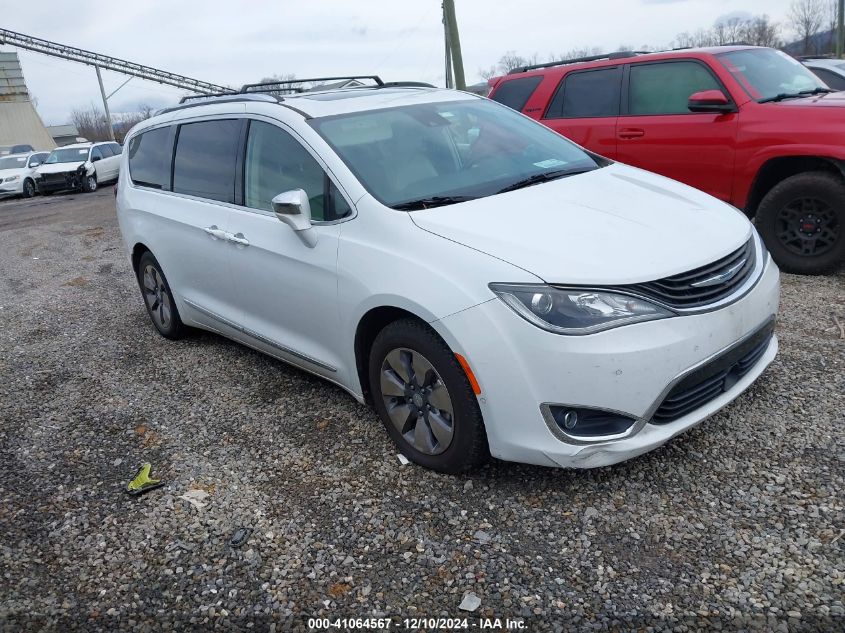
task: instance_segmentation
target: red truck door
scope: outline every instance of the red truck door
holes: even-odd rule
[[[542,119],[542,123],[589,150],[612,159],[617,158],[617,140],[616,129],[619,112],[623,72],[621,66],[613,66],[577,71],[566,74],[560,82]]]
[[[705,90],[721,90],[730,100],[730,94],[706,64],[698,60],[687,59],[655,62],[633,63],[628,66],[623,83],[622,110],[616,124],[617,157],[619,161],[655,172],[691,185],[726,201],[731,200],[738,113],[691,113],[687,107],[689,98],[693,93]]]

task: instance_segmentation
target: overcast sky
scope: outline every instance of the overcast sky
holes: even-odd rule
[[[418,80],[443,85],[443,35],[440,0],[313,0],[309,2],[284,0],[134,0],[91,4],[53,0],[26,2],[0,0],[4,28],[220,84],[236,86],[273,74],[294,73],[299,77],[339,74],[377,73],[387,80]],[[468,84],[479,80],[479,69],[490,67],[509,49],[526,56],[536,52],[545,59],[549,54],[586,46],[615,51],[620,45],[666,45],[680,32],[707,28],[723,16],[731,14],[765,14],[783,23],[791,0],[596,0],[588,3],[569,0],[455,0]],[[46,124],[66,123],[71,109],[101,103],[95,73],[90,67],[19,49],[26,80]],[[128,111],[145,102],[156,107],[177,101],[181,91],[135,78],[109,101],[113,112]],[[104,72],[107,93],[118,87],[126,77]]]

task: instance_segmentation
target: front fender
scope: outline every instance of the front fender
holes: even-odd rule
[[[828,160],[837,166],[845,177],[845,148],[826,144],[784,144],[760,147],[753,152],[744,163],[741,177],[737,179],[737,186],[734,204],[739,208],[744,208],[748,201],[748,197],[761,168],[770,160],[781,158],[796,158],[800,157],[817,158]]]

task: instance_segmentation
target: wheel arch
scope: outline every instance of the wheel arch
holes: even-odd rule
[[[132,267],[137,277],[139,264],[141,258],[145,252],[152,252],[145,244],[139,242],[134,245],[131,256]]]
[[[807,155],[802,156],[786,156],[771,158],[761,165],[755,176],[744,207],[745,212],[750,218],[755,216],[760,204],[768,192],[775,186],[787,178],[802,173],[821,171],[837,175],[845,180],[845,161],[830,157]]]
[[[368,366],[370,351],[377,335],[389,324],[402,319],[409,318],[416,319],[422,323],[426,323],[425,319],[406,309],[388,305],[384,305],[369,309],[359,320],[356,329],[354,340],[354,347],[355,365],[361,388],[361,392],[366,402],[372,405]]]

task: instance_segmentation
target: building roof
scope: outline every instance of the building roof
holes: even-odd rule
[[[0,53],[0,145],[28,144],[36,148],[51,149],[57,145],[44,126],[31,101],[17,55],[17,53]]]
[[[47,130],[53,137],[60,136],[78,136],[79,132],[76,126],[69,124],[61,125],[47,126]]]

